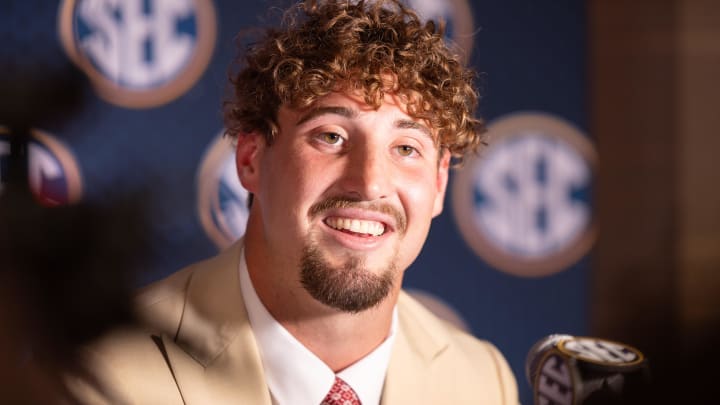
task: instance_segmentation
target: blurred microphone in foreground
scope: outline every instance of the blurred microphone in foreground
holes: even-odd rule
[[[134,271],[144,260],[148,252],[147,227],[142,212],[142,199],[129,196],[115,199],[112,203],[48,207],[39,203],[28,188],[23,175],[11,177],[4,185],[0,198],[0,323],[3,331],[0,341],[0,403],[15,403],[72,404],[76,403],[63,384],[64,375],[78,375],[94,381],[86,372],[81,352],[81,348],[115,327],[134,322],[134,317],[130,303],[135,282]],[[21,147],[11,161],[21,160],[25,149]],[[10,163],[11,168],[23,168]]]
[[[131,299],[136,283],[135,272],[149,257],[151,232],[146,216],[147,193],[140,191],[131,193],[105,193],[94,201],[84,201],[71,205],[57,205],[29,184],[30,141],[32,129],[49,121],[59,127],[83,106],[83,88],[79,73],[66,64],[54,69],[52,59],[43,55],[29,61],[15,56],[0,60],[0,88],[4,89],[0,102],[0,129],[7,142],[1,145],[0,168],[0,331],[0,403],[74,404],[78,403],[63,385],[66,375],[79,375],[93,381],[86,370],[82,352],[83,347],[114,328],[134,322]]]
[[[90,94],[85,76],[61,55],[56,32],[44,25],[57,15],[57,3],[35,0],[2,2],[0,33],[4,45],[0,48],[0,131],[4,142],[0,142],[0,332],[0,404],[75,404],[79,402],[63,387],[66,375],[86,375],[82,348],[108,331],[134,321],[131,299],[136,283],[135,271],[148,260],[152,233],[146,217],[147,192],[94,191],[96,197],[70,205],[55,204],[42,187],[30,187],[29,165],[33,155],[31,140],[33,129],[49,127],[63,134],[65,142],[73,132],[67,127],[88,104],[86,96]]]
[[[638,404],[647,398],[647,391],[649,384],[649,370],[647,360],[639,350],[624,344],[592,337],[576,337],[568,335],[558,334],[548,336],[540,340],[530,349],[526,362],[526,376],[533,390],[534,403],[545,405],[593,405]]]

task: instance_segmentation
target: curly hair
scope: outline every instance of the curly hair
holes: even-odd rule
[[[479,98],[473,83],[475,73],[464,66],[459,54],[453,52],[443,38],[445,25],[430,21],[423,23],[416,14],[398,0],[306,0],[287,11],[280,28],[268,30],[262,39],[247,47],[242,68],[231,80],[235,96],[225,103],[225,125],[230,136],[256,131],[262,133],[270,145],[277,133],[277,113],[280,105],[301,109],[310,106],[319,98],[336,91],[359,91],[368,106],[379,108],[386,93],[392,93],[402,97],[407,103],[408,114],[416,119],[425,120],[437,133],[436,142],[439,147],[448,149],[453,157],[460,160],[468,151],[475,151],[482,140],[483,121],[473,116]]]

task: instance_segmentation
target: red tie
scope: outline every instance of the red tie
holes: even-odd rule
[[[337,376],[334,383],[327,395],[323,400],[320,405],[362,405],[356,393],[347,383],[338,377]]]

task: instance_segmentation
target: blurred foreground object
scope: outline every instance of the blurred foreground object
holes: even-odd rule
[[[0,326],[0,403],[74,403],[61,384],[61,375],[68,372],[82,374],[83,366],[78,353],[80,348],[112,328],[133,321],[130,299],[135,280],[133,271],[147,255],[146,228],[143,215],[144,199],[136,195],[104,195],[102,204],[98,202],[48,207],[48,200],[43,204],[31,193],[28,182],[28,156],[31,128],[50,126],[56,129],[62,128],[86,106],[87,89],[83,75],[61,56],[54,31],[46,29],[56,16],[57,7],[40,0],[3,2],[0,30],[5,45],[0,49],[0,128],[9,141],[9,151],[4,148],[0,162]]]
[[[114,199],[112,203],[97,205],[80,204],[69,206],[46,207],[41,205],[29,190],[27,179],[27,137],[21,133],[13,137],[12,153],[3,170],[6,175],[0,202],[0,320],[4,332],[0,338],[0,397],[3,402],[23,402],[56,403],[62,400],[73,402],[62,387],[61,373],[83,374],[83,366],[78,354],[79,349],[112,328],[132,321],[131,296],[135,281],[133,271],[147,254],[146,229],[142,214],[142,199]]]

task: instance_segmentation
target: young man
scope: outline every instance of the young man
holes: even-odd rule
[[[237,168],[240,181],[253,196],[245,237],[219,256],[190,267],[146,288],[140,295],[140,309],[148,328],[115,334],[94,348],[92,358],[109,399],[133,403],[242,404],[454,404],[458,403],[517,404],[516,382],[501,354],[491,344],[475,339],[436,318],[401,290],[402,275],[418,255],[427,236],[432,218],[442,211],[451,157],[460,158],[480,144],[481,123],[472,116],[477,97],[472,85],[472,75],[443,42],[442,33],[431,23],[421,23],[414,13],[396,1],[307,1],[291,10],[282,29],[270,31],[246,52],[244,67],[233,80],[235,98],[226,104],[228,134],[237,138]],[[99,397],[85,396],[94,403]]]

